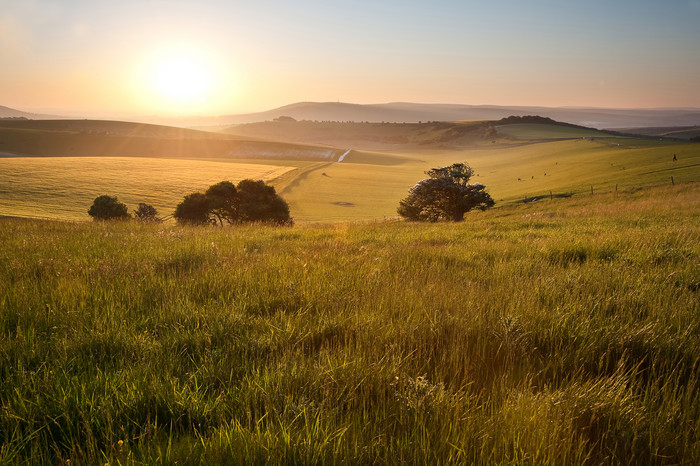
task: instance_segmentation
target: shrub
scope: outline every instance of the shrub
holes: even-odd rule
[[[143,203],[139,203],[138,208],[134,211],[134,215],[137,220],[144,222],[159,222],[163,220],[158,217],[158,212],[156,208],[151,205]]]

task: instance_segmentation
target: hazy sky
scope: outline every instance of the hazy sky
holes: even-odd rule
[[[166,114],[228,114],[264,110],[298,101],[339,101],[359,103],[414,102],[515,105],[630,107],[700,107],[700,0],[435,0],[427,1],[395,0],[179,0],[0,0],[0,104],[24,110],[93,115]]]

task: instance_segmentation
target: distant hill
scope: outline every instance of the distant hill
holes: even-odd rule
[[[299,120],[343,122],[398,123],[411,123],[441,121],[493,121],[512,116],[540,115],[557,121],[599,129],[655,127],[659,128],[676,127],[691,127],[700,125],[700,108],[620,109],[568,107],[464,105],[458,104],[429,104],[400,102],[380,104],[356,104],[340,102],[299,102],[262,112],[213,116],[178,118],[150,117],[129,118],[133,121],[191,128],[223,128],[231,125],[271,121],[284,116]],[[25,118],[34,120],[51,119],[64,119],[65,117],[37,114],[0,106],[0,118]]]
[[[242,137],[284,141],[292,143],[326,145],[367,150],[421,149],[434,148],[444,149],[473,148],[484,145],[493,146],[501,136],[510,139],[567,139],[587,137],[613,137],[617,134],[569,123],[555,121],[547,117],[529,115],[525,116],[509,116],[500,120],[484,121],[426,121],[418,123],[387,123],[296,120],[290,117],[283,117],[268,121],[235,125],[222,129],[222,132]]]
[[[335,161],[348,149],[342,149],[305,144],[291,144],[282,142],[240,137],[225,134],[192,130],[183,128],[128,122],[93,120],[40,120],[0,119],[0,157],[31,156],[134,157],[185,158],[195,159],[246,158],[309,160]]]
[[[237,115],[220,116],[215,119],[201,120],[201,124],[221,125],[221,126],[274,120],[280,117],[291,117],[297,120],[334,121],[415,123],[423,121],[497,120],[510,116],[540,115],[559,121],[598,129],[632,127],[692,126],[700,124],[700,109],[616,109],[553,107],[497,106],[484,106],[441,104],[394,103],[365,105],[336,102],[301,102],[262,112]]]
[[[696,141],[700,140],[700,125],[695,126],[663,127],[622,128],[616,129],[614,130],[623,133],[637,135],[654,136],[677,139],[680,140],[689,140]]]
[[[39,114],[27,112],[0,105],[0,119],[59,119],[63,117],[49,115]]]

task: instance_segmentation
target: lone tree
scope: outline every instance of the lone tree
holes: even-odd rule
[[[223,181],[209,187],[205,193],[194,193],[187,195],[183,201],[178,205],[173,215],[179,223],[190,224],[218,223],[223,226],[224,220],[230,224],[249,222],[269,222],[282,224],[291,222],[288,205],[275,191],[274,187],[266,185],[262,180],[258,181],[247,179],[239,182],[237,186],[228,181]]]
[[[426,172],[429,178],[420,181],[410,189],[407,197],[400,202],[397,212],[402,216],[410,220],[437,222],[443,220],[462,221],[465,213],[475,208],[484,210],[495,205],[494,201],[485,190],[485,186],[481,184],[468,184],[469,180],[473,174],[473,170],[467,163],[456,163],[450,166],[432,169]]]
[[[101,195],[94,199],[92,206],[88,209],[88,214],[95,220],[124,219],[130,218],[127,207],[124,203],[119,202],[116,196]]]
[[[133,212],[136,219],[142,222],[153,222],[153,223],[162,221],[158,216],[158,212],[156,208],[151,205],[143,203],[139,203],[137,209]]]

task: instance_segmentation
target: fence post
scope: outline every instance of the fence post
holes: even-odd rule
[[[674,181],[673,176],[671,176],[671,181],[673,186],[675,184]]]
[[[591,193],[593,196],[593,187],[591,184]]]

